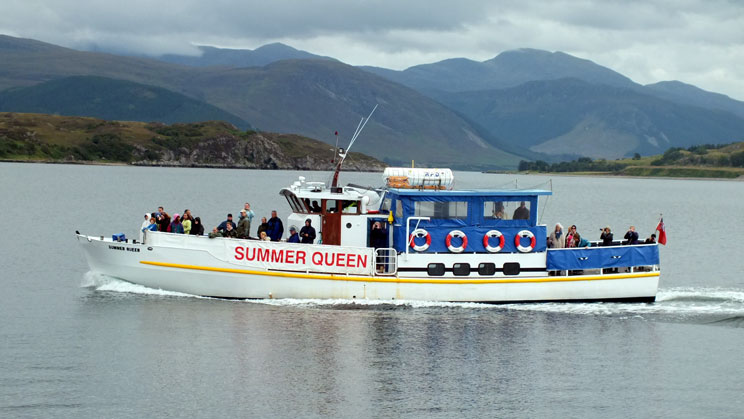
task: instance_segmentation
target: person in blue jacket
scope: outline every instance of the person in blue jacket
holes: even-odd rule
[[[300,243],[300,239],[295,227],[292,225],[289,229],[289,233],[290,235],[288,239],[287,238],[287,242],[292,243]]]
[[[276,209],[271,212],[272,217],[268,221],[268,225],[267,234],[271,239],[271,241],[280,241],[283,235],[284,230],[282,221],[278,218]]]

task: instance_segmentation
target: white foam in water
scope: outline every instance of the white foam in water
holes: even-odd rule
[[[150,288],[140,285],[131,283],[90,271],[85,274],[81,283],[81,287],[93,288],[97,291],[104,291],[137,294],[165,296],[190,297],[202,298],[189,294]]]
[[[367,306],[371,307],[378,306],[389,306],[419,308],[428,308],[432,307],[449,308],[492,308],[497,306],[487,304],[477,303],[458,303],[427,301],[391,300],[342,299],[262,299],[258,300],[245,300],[251,303],[279,306],[312,307],[341,307],[353,305],[356,306]]]

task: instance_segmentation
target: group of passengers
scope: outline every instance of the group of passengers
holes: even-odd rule
[[[276,211],[272,211],[269,219],[263,216],[257,228],[255,237],[251,235],[251,224],[256,214],[251,209],[250,203],[245,203],[244,208],[240,210],[240,214],[237,224],[233,220],[233,214],[227,213],[227,219],[211,230],[207,237],[211,238],[220,237],[261,240],[280,242],[284,233],[284,226]],[[200,217],[193,217],[189,209],[184,210],[182,214],[175,213],[172,217],[160,206],[157,211],[150,214],[145,214],[145,220],[142,225],[141,232],[152,231],[168,232],[178,234],[204,235],[205,233]],[[289,228],[290,237],[286,241],[300,243],[313,243],[316,237],[316,232],[311,223],[309,218],[298,234],[295,225]]]
[[[172,217],[160,206],[157,211],[150,213],[146,213],[141,228],[141,232],[152,231],[168,232],[180,234],[200,235],[204,235],[204,229],[200,217],[193,217],[189,209],[184,210],[182,214],[175,213]]]
[[[576,225],[572,225],[565,233],[563,227],[560,223],[556,223],[554,231],[548,237],[547,242],[549,248],[575,248],[588,247],[593,246],[591,242],[581,236],[577,231]],[[630,226],[624,237],[624,241],[620,242],[615,242],[611,228],[608,226],[601,230],[601,234],[596,246],[612,246],[620,244],[625,245],[629,245],[640,244],[639,237],[634,226]],[[656,244],[656,235],[652,234],[642,243],[647,244]]]

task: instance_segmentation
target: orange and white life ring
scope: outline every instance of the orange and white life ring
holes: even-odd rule
[[[446,238],[446,244],[450,252],[455,253],[460,253],[464,251],[467,246],[468,240],[466,235],[462,231],[458,230],[453,230],[449,232]],[[462,239],[462,244],[457,247],[452,245],[451,242],[454,237],[458,237]]]
[[[505,243],[505,239],[503,235],[500,231],[496,230],[491,230],[484,234],[483,241],[484,248],[491,253],[496,253],[501,251],[504,247]],[[489,239],[492,238],[499,238],[499,245],[494,247],[495,246],[490,246]]]
[[[530,252],[535,249],[536,244],[536,240],[534,235],[531,231],[527,230],[521,230],[515,237],[515,245],[519,252],[526,253]],[[521,246],[521,238],[530,238],[531,241],[529,246]]]
[[[418,228],[413,231],[409,237],[410,245],[415,251],[420,252],[426,251],[430,247],[431,241],[431,237],[429,233],[424,229]],[[414,238],[425,238],[426,242],[421,245],[417,245]]]

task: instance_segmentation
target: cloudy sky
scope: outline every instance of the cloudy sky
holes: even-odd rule
[[[0,33],[34,39],[74,48],[157,55],[164,53],[194,54],[194,44],[253,49],[270,42],[280,42],[317,54],[331,56],[353,65],[373,65],[396,69],[457,57],[486,60],[503,51],[525,47],[566,52],[611,68],[642,84],[666,80],[679,80],[744,101],[744,0],[651,0],[639,1],[559,0],[555,1],[507,0],[463,0],[446,2],[434,0],[296,0],[243,1],[233,0],[130,0],[123,2],[96,0],[4,0],[0,17]]]

